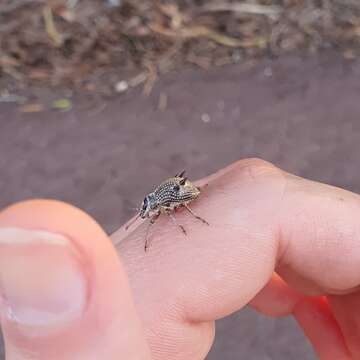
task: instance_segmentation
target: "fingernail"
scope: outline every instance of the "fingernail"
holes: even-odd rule
[[[80,317],[84,310],[86,299],[86,279],[82,272],[79,256],[72,245],[70,240],[62,235],[43,231],[37,231],[15,228],[0,228],[0,286],[1,304],[0,309],[2,317],[6,321],[15,322],[19,325],[36,327],[51,326],[60,326]]]

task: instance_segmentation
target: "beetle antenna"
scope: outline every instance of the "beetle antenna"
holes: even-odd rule
[[[131,220],[130,221],[125,227],[125,230],[129,230],[127,229],[134,224],[136,220],[140,217],[140,214],[137,214],[137,216]]]

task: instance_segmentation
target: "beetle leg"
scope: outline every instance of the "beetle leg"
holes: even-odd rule
[[[207,187],[209,186],[209,183],[206,183],[201,186],[197,186],[197,189],[201,192]]]
[[[180,224],[178,223],[176,219],[170,211],[166,211],[167,214],[171,219],[174,224],[179,227],[184,234],[185,235],[187,235],[185,228]]]
[[[209,225],[209,223],[204,219],[199,216],[195,213],[191,209],[187,204],[184,204],[184,206],[195,218],[199,220],[205,224]]]
[[[137,214],[135,218],[134,218],[130,221],[128,223],[125,227],[126,232],[132,224],[133,225],[140,216],[140,214]]]
[[[152,216],[152,218],[150,220],[146,230],[145,239],[145,244],[144,248],[145,252],[146,252],[150,245],[149,236],[148,238],[149,232],[149,228],[150,230],[151,224],[152,226],[160,215],[160,212],[159,212]]]

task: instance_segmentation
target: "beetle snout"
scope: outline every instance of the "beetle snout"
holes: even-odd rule
[[[146,196],[143,201],[140,211],[140,216],[141,218],[145,218],[148,212],[149,204],[148,196]]]

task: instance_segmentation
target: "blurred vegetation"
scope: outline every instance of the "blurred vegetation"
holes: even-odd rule
[[[360,1],[356,0],[249,0],[245,1],[203,0],[156,1],[152,0],[47,0],[0,0],[0,78],[2,82],[11,80],[17,86],[24,87],[35,84],[50,86],[59,85],[92,91],[100,90],[106,93],[144,84],[145,92],[149,92],[158,75],[177,68],[185,64],[192,64],[206,69],[231,63],[254,62],[265,57],[274,57],[294,52],[313,53],[326,49],[335,49],[348,59],[355,59],[360,53]]]

